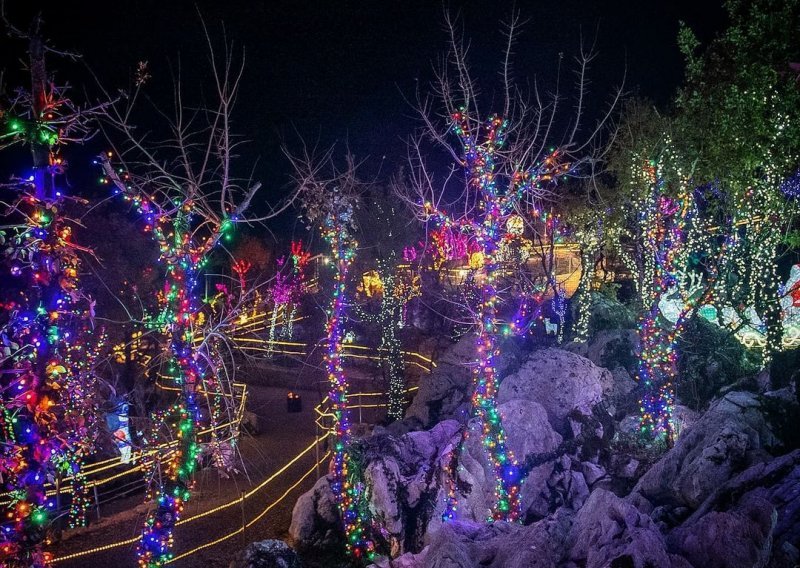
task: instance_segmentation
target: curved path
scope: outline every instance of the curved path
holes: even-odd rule
[[[320,402],[320,395],[312,391],[300,391],[303,397],[303,412],[288,414],[286,406],[286,388],[249,385],[249,409],[258,416],[260,433],[256,436],[243,435],[240,448],[246,471],[224,480],[215,470],[200,470],[195,495],[184,510],[183,519],[239,498],[242,493],[252,489],[313,443],[315,437],[314,406]],[[284,499],[243,533],[169,564],[178,568],[227,566],[234,554],[250,542],[267,538],[282,538],[286,534],[295,500],[301,493],[311,487],[316,479],[313,469],[316,462],[314,451],[310,451],[247,501],[176,527],[174,535],[176,556],[242,527],[242,519],[251,520],[282,495],[286,494]],[[110,515],[84,529],[68,532],[61,541],[51,548],[56,558],[137,536],[147,511],[140,493],[115,501],[101,512]],[[136,543],[56,563],[55,567],[72,568],[92,566],[136,567]],[[293,484],[310,471],[309,475],[292,489]]]

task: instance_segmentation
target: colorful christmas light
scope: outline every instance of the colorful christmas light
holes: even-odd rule
[[[215,360],[213,353],[202,357],[195,339],[195,329],[204,320],[197,294],[198,276],[207,261],[208,254],[218,242],[229,236],[236,216],[221,218],[204,218],[205,236],[199,236],[193,224],[196,213],[192,200],[167,199],[161,204],[142,190],[147,184],[133,183],[131,174],[120,168],[116,169],[110,163],[112,156],[109,152],[100,157],[106,183],[110,183],[137,211],[146,223],[144,229],[160,246],[160,259],[165,266],[166,280],[160,297],[161,313],[150,323],[169,336],[171,358],[168,373],[180,388],[179,399],[164,413],[157,413],[153,416],[156,427],[163,423],[171,423],[179,443],[164,471],[157,486],[147,497],[155,500],[155,508],[147,517],[137,551],[140,567],[151,568],[162,566],[173,558],[173,528],[180,518],[186,502],[190,499],[200,449],[196,439],[199,416],[198,396],[199,390],[212,393],[220,391],[214,367],[209,362]]]
[[[439,210],[430,203],[423,204],[428,217],[442,235],[462,235],[458,239],[451,237],[445,240],[444,251],[461,249],[446,243],[473,243],[476,261],[471,268],[482,275],[477,286],[473,308],[477,334],[477,357],[473,371],[472,415],[477,422],[482,444],[493,469],[495,492],[491,520],[519,520],[519,491],[525,474],[507,444],[496,401],[497,389],[499,382],[494,361],[499,352],[497,341],[506,328],[499,320],[498,313],[502,300],[497,289],[498,270],[500,262],[499,246],[521,199],[544,184],[569,171],[569,166],[561,161],[559,150],[553,150],[541,162],[530,168],[512,166],[510,175],[497,168],[497,159],[503,159],[502,151],[508,126],[508,121],[495,115],[483,122],[475,121],[464,107],[452,114],[451,129],[459,140],[466,181],[469,188],[474,191],[477,213],[456,218]],[[443,518],[453,518],[456,509],[455,492],[451,491]],[[512,234],[519,232],[512,222]]]

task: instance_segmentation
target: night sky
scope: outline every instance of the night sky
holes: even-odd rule
[[[219,45],[222,41],[223,27],[228,39],[246,50],[247,62],[235,129],[251,141],[241,160],[248,169],[257,161],[256,176],[274,191],[287,184],[288,166],[280,151],[281,143],[296,148],[299,136],[325,146],[344,141],[359,158],[366,158],[369,171],[392,175],[404,161],[406,139],[419,123],[405,97],[413,98],[416,86],[425,89],[431,80],[433,63],[446,47],[447,37],[443,28],[443,9],[461,14],[466,34],[471,40],[470,61],[487,94],[499,86],[496,82],[503,41],[499,26],[516,5],[526,22],[516,48],[515,76],[523,86],[538,78],[545,86],[552,79],[559,52],[568,60],[578,52],[580,34],[589,42],[597,34],[598,57],[592,72],[591,98],[594,108],[601,108],[627,71],[626,90],[649,98],[667,107],[682,77],[682,59],[675,44],[679,19],[687,22],[706,41],[726,25],[720,0],[670,1],[638,1],[562,0],[557,2],[492,0],[439,2],[435,0],[329,1],[248,1],[242,0],[189,2],[169,0],[55,2],[7,0],[6,13],[21,28],[38,9],[46,21],[45,33],[55,47],[77,51],[107,88],[127,87],[137,61],[148,60],[153,80],[147,91],[154,100],[170,104],[169,82],[179,60],[187,88],[196,90],[205,71],[207,54],[199,13]],[[53,60],[49,63],[59,76],[93,95],[97,92],[82,64]],[[17,83],[18,58],[25,56],[23,41],[4,39],[1,54],[8,89]]]

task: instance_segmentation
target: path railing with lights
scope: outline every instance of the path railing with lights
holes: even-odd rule
[[[86,489],[94,491],[95,505],[98,508],[101,502],[97,489],[110,483],[133,477],[152,468],[153,460],[157,458],[163,460],[169,457],[177,446],[178,440],[172,440],[144,450],[133,451],[130,459],[126,462],[119,456],[88,464],[83,469]],[[247,398],[247,385],[243,383],[233,383],[237,394],[230,394],[239,401],[234,416],[229,420],[200,430],[198,434],[200,441],[216,432],[238,430],[244,417],[245,406]],[[346,358],[380,361],[381,355],[379,350],[359,345],[349,344],[345,346]],[[415,365],[427,373],[436,366],[432,359],[416,352],[402,351],[407,365]],[[47,486],[47,496],[68,495],[72,493],[72,476],[67,476]],[[350,397],[360,401],[350,408],[359,410],[359,421],[362,421],[362,409],[386,407],[386,403],[364,404],[362,400],[380,396],[384,393],[355,393]],[[319,406],[315,407],[317,426],[323,430],[329,428],[321,426],[320,419],[331,417],[330,413],[320,413],[322,408],[327,401],[327,396]],[[141,478],[119,487],[120,492],[128,493],[135,487],[144,487],[146,481]],[[156,386],[161,390],[178,392],[178,387],[168,386],[157,380]],[[274,342],[278,344],[307,348],[307,344],[292,342]],[[0,493],[0,504],[7,504],[10,497],[9,493]]]
[[[97,488],[147,470],[152,466],[154,459],[164,460],[171,456],[178,444],[178,440],[171,440],[147,449],[134,451],[128,461],[124,461],[121,455],[88,464],[83,468],[84,488],[94,490],[95,505],[99,507],[99,498]],[[238,392],[229,394],[238,401],[234,415],[227,421],[198,430],[198,438],[201,442],[206,438],[217,432],[228,432],[238,430],[243,419],[247,397],[247,385],[234,382],[233,387]],[[72,476],[67,476],[54,483],[46,485],[46,493],[48,497],[73,493]],[[144,486],[145,480],[141,478],[122,487],[123,492],[131,491],[131,485]],[[8,504],[10,497],[10,493],[0,493],[0,504]],[[170,387],[157,383],[158,387],[164,390],[178,390],[177,387]],[[125,467],[122,471],[117,471],[121,467]]]
[[[321,468],[330,455],[330,451],[324,448],[324,443],[331,434],[330,421],[333,417],[327,395],[314,409],[315,421],[317,428],[313,441],[272,474],[250,490],[233,499],[205,511],[186,516],[176,523],[176,527],[181,527],[207,517],[217,514],[238,506],[244,511],[244,504],[253,502],[258,496],[259,502],[263,501],[262,491],[284,475],[288,470],[306,456],[314,455],[314,464],[298,477],[276,498],[263,506],[248,519],[243,516],[241,524],[186,551],[179,553],[168,562],[172,563],[217,545],[241,534],[258,522],[313,474],[320,478]],[[103,552],[133,545],[139,541],[138,536],[55,557],[54,564],[81,559]],[[351,410],[385,408],[388,404],[379,398],[387,396],[382,392],[370,392],[352,394],[350,400],[358,400],[355,404],[348,405]],[[405,392],[409,393],[416,391],[418,387],[412,387]],[[228,527],[225,523],[219,527]]]

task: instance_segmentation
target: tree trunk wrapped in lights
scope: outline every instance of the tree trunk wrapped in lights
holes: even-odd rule
[[[601,212],[595,209],[583,208],[576,212],[573,211],[571,224],[575,227],[574,234],[579,246],[581,269],[579,284],[575,293],[572,298],[574,318],[574,341],[583,342],[589,339],[592,296],[592,290],[596,274],[597,263],[602,262],[603,258],[597,259],[598,254],[602,254],[603,243],[605,238]]]
[[[509,232],[520,237],[530,215],[553,197],[559,180],[580,168],[590,156],[588,151],[609,115],[601,118],[582,143],[577,140],[581,133],[587,71],[593,54],[584,52],[577,58],[577,101],[566,131],[556,133],[558,89],[550,101],[538,97],[533,105],[519,99],[519,91],[514,85],[510,64],[518,17],[509,22],[501,72],[502,82],[501,113],[487,114],[479,109],[484,103],[497,106],[498,100],[483,101],[466,60],[466,50],[454,23],[448,16],[451,48],[432,88],[434,94],[417,102],[425,134],[411,140],[408,184],[398,184],[397,194],[418,210],[418,218],[431,228],[467,236],[470,259],[470,279],[461,299],[465,322],[476,332],[478,353],[473,368],[472,415],[494,474],[495,495],[490,517],[496,520],[519,520],[519,488],[526,474],[509,448],[495,401],[499,380],[495,365],[500,336],[528,333],[530,326],[523,321],[538,312],[531,304],[544,299],[540,291],[526,289],[515,307],[508,304],[511,289],[523,290],[500,268],[501,256],[499,246]],[[425,164],[430,139],[454,163],[452,173],[439,178]],[[555,292],[554,311],[563,318],[566,307],[557,281],[547,281]],[[455,518],[457,492],[451,490],[443,519]],[[509,230],[508,223],[513,217],[522,219],[522,226]],[[515,275],[521,282],[529,279],[519,265]],[[454,201],[447,212],[439,204]]]
[[[8,497],[0,524],[0,563],[7,568],[49,567],[52,555],[43,549],[56,513],[56,498],[47,496],[45,484],[59,477],[72,480],[72,496],[68,519],[73,526],[85,523],[86,494],[82,471],[83,460],[95,447],[98,404],[94,364],[100,351],[104,349],[104,331],[93,329],[94,301],[81,290],[78,278],[81,253],[92,253],[73,241],[73,228],[79,224],[69,216],[70,208],[82,208],[86,201],[64,195],[60,181],[66,165],[59,151],[64,144],[82,142],[91,134],[90,125],[99,108],[77,108],[65,95],[65,89],[55,86],[45,67],[45,56],[50,50],[39,35],[40,22],[37,17],[28,36],[9,25],[11,35],[28,39],[32,90],[18,89],[15,98],[0,108],[0,148],[26,144],[31,150],[33,172],[4,186],[20,195],[8,206],[7,217],[10,223],[0,233],[6,252],[3,264],[4,297],[0,299],[0,388],[2,411],[0,422],[0,472]]]
[[[111,106],[103,117],[114,151],[100,156],[104,183],[111,185],[141,215],[146,230],[159,245],[165,275],[160,314],[151,323],[167,336],[169,344],[169,375],[179,389],[178,400],[165,412],[153,414],[155,423],[174,424],[173,436],[178,440],[178,447],[163,470],[155,472],[153,493],[155,507],[147,517],[138,549],[140,567],[160,567],[174,558],[172,551],[173,529],[191,492],[199,451],[197,437],[200,398],[207,397],[212,420],[222,412],[216,406],[221,400],[230,405],[229,413],[238,405],[229,373],[218,373],[219,343],[226,341],[225,329],[231,329],[245,303],[227,306],[214,325],[206,321],[198,296],[197,284],[210,252],[222,241],[230,240],[236,223],[259,221],[277,216],[289,206],[289,201],[261,218],[244,218],[245,213],[261,185],[235,176],[233,160],[238,142],[229,128],[243,68],[234,66],[228,46],[224,60],[217,59],[209,39],[214,99],[202,112],[190,111],[180,85],[176,85],[175,114],[167,120],[165,141],[155,145],[130,122],[142,89],[150,75],[145,62],[138,66],[135,91],[121,103]],[[233,438],[239,432],[234,427],[229,434]]]
[[[565,174],[569,167],[561,162],[557,151],[550,153],[532,168],[515,171],[506,179],[498,174],[496,160],[501,157],[508,122],[495,115],[482,124],[471,117],[463,107],[452,114],[452,129],[459,138],[468,189],[475,192],[475,207],[478,212],[473,216],[456,218],[440,210],[429,202],[424,205],[428,219],[435,224],[469,236],[477,245],[481,260],[477,290],[477,303],[472,307],[477,329],[477,358],[473,371],[472,413],[479,425],[482,442],[495,473],[495,501],[492,512],[492,520],[519,520],[519,489],[523,476],[520,466],[508,446],[497,407],[496,396],[499,380],[493,360],[498,353],[497,343],[502,334],[501,323],[498,318],[498,309],[501,302],[496,285],[498,266],[498,248],[507,220],[513,213],[523,195],[555,176]],[[450,518],[456,503],[450,502],[445,517]],[[507,187],[499,187],[498,179],[509,182]]]
[[[345,171],[337,170],[329,152],[318,162],[307,154],[303,159],[290,156],[294,166],[299,187],[300,204],[310,225],[316,227],[330,247],[332,258],[330,265],[333,270],[333,294],[330,306],[327,310],[325,361],[329,384],[329,397],[333,419],[333,456],[330,486],[337,503],[344,529],[346,552],[358,562],[371,562],[375,556],[375,545],[371,537],[369,510],[364,504],[366,497],[361,468],[354,460],[351,452],[352,436],[348,403],[349,385],[343,367],[343,347],[348,306],[347,289],[348,276],[358,245],[352,234],[355,230],[354,211],[358,204],[359,186],[352,158],[349,154]],[[332,170],[328,179],[321,179],[320,172],[326,168]]]
[[[356,306],[359,319],[379,325],[381,332],[381,339],[379,350],[388,380],[388,417],[392,420],[402,420],[405,403],[405,365],[398,330],[403,325],[405,305],[419,293],[417,278],[412,275],[401,274],[397,265],[397,257],[395,251],[390,251],[387,258],[379,259],[377,270],[380,288],[376,293],[368,292],[367,296],[380,294],[380,306],[377,313],[369,313],[361,307]]]
[[[657,132],[653,139],[641,138],[629,157],[631,164],[624,180],[631,195],[630,210],[633,214],[631,234],[637,235],[636,247],[639,252],[641,303],[642,307],[639,325],[639,364],[636,377],[643,391],[640,403],[642,436],[647,443],[658,441],[672,446],[674,439],[672,419],[675,402],[675,383],[677,379],[677,341],[695,310],[707,300],[716,280],[719,265],[725,250],[723,244],[726,232],[715,236],[710,228],[713,223],[699,211],[697,201],[703,198],[703,188],[693,188],[690,175],[672,148],[672,141],[667,134]],[[641,149],[652,143],[647,151]]]
[[[94,335],[86,326],[90,316],[90,308],[78,285],[78,245],[71,241],[70,221],[62,214],[67,198],[41,199],[28,193],[12,206],[11,217],[21,213],[29,224],[22,224],[9,240],[11,255],[7,262],[12,281],[20,282],[25,287],[5,301],[0,328],[0,337],[5,347],[0,362],[3,391],[3,412],[0,421],[2,444],[0,467],[6,489],[12,493],[5,510],[0,533],[0,561],[9,568],[48,565],[50,556],[42,548],[55,511],[55,499],[46,495],[44,484],[59,476],[72,478],[73,488],[69,519],[72,526],[85,524],[86,493],[82,478],[82,462],[95,445],[98,406],[94,365],[98,352],[105,347],[101,329]]]

